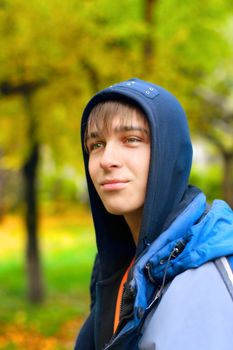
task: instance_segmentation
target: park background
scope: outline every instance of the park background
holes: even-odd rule
[[[160,84],[175,94],[184,106],[187,113],[194,143],[194,164],[190,182],[202,188],[210,202],[215,198],[225,198],[233,207],[233,10],[232,0],[162,0],[120,0],[116,1],[98,0],[46,0],[0,0],[0,349],[7,350],[59,350],[72,349],[77,332],[89,309],[89,299],[88,288],[91,269],[96,250],[93,226],[90,215],[80,145],[80,120],[83,108],[91,96],[99,89],[134,76]]]

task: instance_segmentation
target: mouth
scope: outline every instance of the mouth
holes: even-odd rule
[[[104,181],[100,183],[101,188],[105,190],[111,190],[111,191],[115,190],[119,190],[125,188],[129,182],[128,180],[116,179],[107,179],[109,180],[104,180]]]

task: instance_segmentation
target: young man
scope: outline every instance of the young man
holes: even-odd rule
[[[76,343],[75,350],[135,350],[169,350],[173,349],[186,350],[231,350],[233,345],[233,212],[224,201],[215,201],[211,207],[207,206],[204,194],[198,189],[188,184],[192,158],[192,147],[184,111],[175,97],[161,87],[136,79],[132,79],[107,88],[93,97],[84,110],[82,121],[82,141],[86,174],[93,218],[95,227],[98,255],[93,272],[92,287],[92,308],[89,316],[81,330]]]

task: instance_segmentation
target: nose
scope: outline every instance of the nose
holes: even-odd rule
[[[100,165],[104,170],[108,170],[112,168],[121,167],[122,164],[119,150],[114,142],[108,142],[110,143],[106,143],[106,144],[103,151],[102,156],[100,160]]]

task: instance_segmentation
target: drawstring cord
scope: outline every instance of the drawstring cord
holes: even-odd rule
[[[161,286],[155,295],[155,296],[149,305],[146,309],[146,310],[150,309],[161,296],[166,282],[167,273],[169,265],[172,259],[176,258],[183,250],[185,246],[185,244],[183,240],[182,240],[178,242],[177,243],[171,252],[167,260],[165,268],[162,282]],[[163,260],[162,264],[164,262]]]

